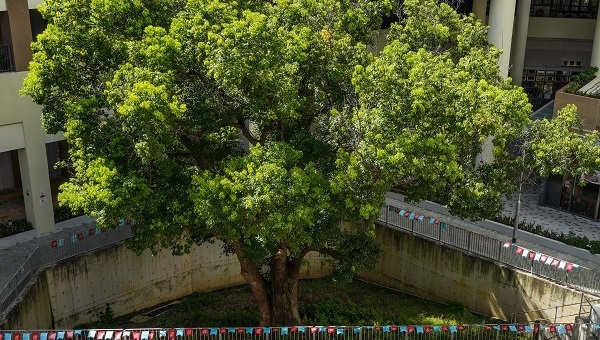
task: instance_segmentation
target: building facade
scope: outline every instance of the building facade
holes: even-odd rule
[[[55,230],[50,175],[57,175],[52,163],[58,158],[58,149],[62,136],[45,134],[41,125],[41,108],[32,102],[31,98],[21,97],[19,91],[27,72],[28,65],[32,56],[31,43],[35,37],[44,27],[43,21],[35,8],[40,4],[42,0],[0,0],[0,191],[22,190],[26,217],[37,231],[38,236]]]
[[[474,13],[477,18],[490,26],[488,41],[504,51],[499,62],[502,77],[511,77],[514,83],[523,86],[533,101],[548,101],[577,74],[590,66],[600,66],[600,23],[598,19],[598,0],[445,0],[459,3],[461,11]],[[21,97],[19,93],[32,53],[30,44],[46,25],[36,9],[42,0],[0,0],[0,192],[7,190],[22,190],[26,216],[40,235],[54,230],[51,184],[51,177],[61,176],[53,166],[65,149],[62,136],[45,134],[40,123],[41,109],[28,98]]]

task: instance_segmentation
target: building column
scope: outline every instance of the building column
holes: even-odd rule
[[[592,52],[591,57],[590,66],[600,67],[600,5],[599,7],[598,14],[596,19],[595,32],[594,36]]]
[[[474,0],[473,3],[472,11],[476,18],[480,20],[483,24],[486,24],[487,1],[488,0]]]
[[[515,33],[511,57],[513,65],[510,71],[510,75],[512,79],[513,84],[517,85],[521,85],[526,51],[527,39],[531,4],[531,0],[518,0],[515,28]]]
[[[23,194],[24,201],[27,219],[33,226],[36,230],[38,235],[43,235],[55,230],[54,216],[51,189],[50,185],[45,142],[45,135],[40,126],[34,127],[26,126],[30,124],[24,124],[24,129],[26,148],[19,149],[18,153]]]
[[[492,44],[497,48],[503,51],[499,59],[500,76],[507,79],[509,70],[513,28],[515,15],[516,0],[491,0],[489,18],[488,23],[489,27],[488,36],[488,42]]]
[[[18,72],[28,70],[28,65],[32,58],[32,50],[30,46],[32,41],[32,33],[29,12],[29,8],[27,0],[6,0],[6,6],[9,20],[11,44],[14,61],[14,70]]]

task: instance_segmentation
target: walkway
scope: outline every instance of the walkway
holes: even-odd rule
[[[540,190],[532,189],[528,189],[522,195],[522,202],[521,207],[520,220],[533,223],[540,225],[545,229],[561,232],[565,234],[572,232],[579,236],[586,236],[591,240],[600,240],[600,222],[587,218],[550,207],[541,206],[537,204],[539,196]],[[506,202],[503,214],[507,216],[514,216],[516,208],[516,200],[514,199]]]

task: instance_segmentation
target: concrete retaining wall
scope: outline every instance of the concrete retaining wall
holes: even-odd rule
[[[462,304],[468,309],[505,320],[510,320],[513,313],[573,304],[571,307],[559,308],[557,322],[574,322],[574,316],[578,314],[582,294],[539,278],[501,266],[491,261],[467,255],[462,252],[411,235],[406,233],[377,225],[377,238],[383,249],[383,254],[378,265],[371,271],[361,275],[361,279],[437,301]],[[553,322],[556,310],[552,308],[541,313],[527,315],[531,319],[548,319]]]
[[[26,294],[19,306],[13,310],[7,319],[6,328],[13,329],[71,328],[77,324],[92,321],[96,313],[104,311],[107,302],[116,317],[189,295],[193,292],[215,290],[245,283],[240,273],[239,263],[235,257],[222,255],[220,242],[193,247],[189,255],[173,256],[166,250],[153,257],[149,251],[137,256],[122,244],[100,250],[90,254],[59,263],[47,269],[40,276],[37,282]],[[318,254],[308,253],[302,268],[303,278],[321,277],[331,273],[331,268],[324,263]]]
[[[18,307],[13,310],[5,327],[11,329],[70,328],[77,324],[93,320],[93,314],[103,311],[108,302],[116,317],[185,296],[193,292],[214,290],[244,283],[236,257],[222,255],[220,242],[194,247],[189,255],[174,257],[167,250],[153,257],[149,252],[138,257],[121,244],[60,263],[46,270],[27,293]],[[361,275],[361,279],[437,301],[459,303],[474,311],[509,321],[513,313],[548,308],[544,313],[528,315],[529,319],[547,319],[554,321],[555,312],[560,316],[556,322],[572,322],[579,311],[580,293],[555,284],[443,246],[394,229],[378,226],[376,236],[383,249],[383,255],[375,269]],[[319,277],[330,274],[331,270],[317,254],[309,254],[302,268],[303,278]],[[555,311],[553,306],[574,305]]]

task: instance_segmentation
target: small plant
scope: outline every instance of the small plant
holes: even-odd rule
[[[569,84],[566,90],[567,93],[576,93],[583,86],[593,79],[598,71],[598,67],[589,67],[583,71],[572,78],[572,80]]]
[[[96,313],[93,314],[94,318],[99,322],[104,323],[108,322],[114,319],[114,314],[109,304],[107,303],[106,303],[104,311],[100,311]]]
[[[600,241],[596,241],[591,241],[590,244],[590,252],[593,254],[600,254]]]

